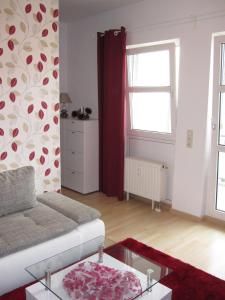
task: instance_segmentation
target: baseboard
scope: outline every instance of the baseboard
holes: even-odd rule
[[[188,220],[200,222],[203,222],[217,225],[218,226],[223,226],[224,228],[225,222],[225,221],[214,218],[210,216],[205,215],[201,217],[198,217],[188,213],[177,210],[172,208],[172,204],[170,200],[166,200],[161,202],[161,206],[162,210],[166,211],[170,211],[171,213],[175,215],[180,216]],[[147,203],[151,205],[152,201],[152,200],[139,196],[132,194],[130,194],[130,198],[135,200],[142,201],[142,202]]]
[[[187,219],[195,221],[207,223],[214,224],[218,226],[223,226],[223,229],[225,225],[225,221],[218,219],[215,218],[207,215],[201,216],[203,217],[198,217],[187,213],[176,210],[171,208],[170,212],[176,215],[185,217]]]
[[[224,227],[225,223],[225,221],[218,219],[215,218],[207,215],[206,214],[203,218],[203,219],[205,222],[217,225],[222,226]]]
[[[203,217],[198,217],[188,213],[184,212],[182,212],[178,210],[171,208],[170,211],[172,214],[185,217],[185,218],[193,221],[197,221],[199,222],[203,221]]]

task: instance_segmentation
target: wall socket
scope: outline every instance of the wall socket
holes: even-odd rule
[[[193,146],[193,130],[192,129],[188,129],[187,131],[186,144],[187,148],[192,148]]]

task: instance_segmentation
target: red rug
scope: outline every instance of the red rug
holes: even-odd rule
[[[222,280],[215,277],[192,266],[172,257],[130,238],[120,243],[141,255],[147,258],[150,258],[154,261],[169,267],[175,271],[169,275],[160,282],[173,290],[173,300],[225,300],[225,281]],[[0,297],[1,300],[25,300],[25,286],[10,293]]]

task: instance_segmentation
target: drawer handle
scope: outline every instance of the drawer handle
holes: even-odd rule
[[[72,151],[72,154],[74,154],[76,153]]]
[[[72,172],[72,174],[75,174],[75,172]]]
[[[73,134],[76,132],[72,131],[72,135]]]

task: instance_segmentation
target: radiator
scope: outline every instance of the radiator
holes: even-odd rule
[[[167,171],[167,167],[163,163],[146,160],[134,157],[125,157],[125,190],[127,193],[127,200],[129,200],[129,193],[130,193],[152,200],[152,210],[155,206],[155,202],[161,203],[159,202],[166,199],[166,191]]]

